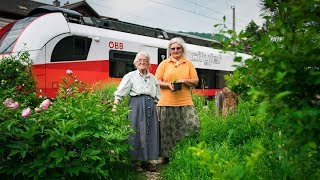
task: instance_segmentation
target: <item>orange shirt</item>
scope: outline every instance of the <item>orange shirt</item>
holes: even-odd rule
[[[169,58],[161,62],[156,71],[155,75],[157,79],[162,81],[165,82],[172,82],[176,80],[177,81],[184,79],[198,79],[197,73],[195,68],[192,62],[184,57],[182,57],[180,61],[176,61],[173,57],[169,57]],[[160,93],[161,91],[160,101],[159,99],[158,106],[180,106],[193,105],[192,99],[191,96],[191,89],[183,84],[182,90],[176,91],[172,91],[171,89],[167,88],[161,88]]]

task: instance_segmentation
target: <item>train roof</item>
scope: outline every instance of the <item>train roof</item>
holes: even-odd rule
[[[46,6],[43,6],[36,8],[32,10],[28,13],[28,16],[31,16],[44,13],[56,12],[60,12],[64,14],[69,17],[79,18],[79,20],[82,16],[82,14],[76,11],[68,9],[60,8],[52,6],[48,6],[50,5]]]
[[[180,37],[184,39],[188,44],[193,44],[208,47],[221,47],[220,43],[217,41],[209,39],[198,37],[191,35],[162,29],[158,28],[149,27],[122,21],[114,18],[103,18],[89,17],[85,17],[80,13],[73,10],[66,9],[52,6],[43,6],[36,8],[29,12],[27,16],[33,16],[39,14],[54,12],[61,12],[69,22],[76,23],[102,28],[125,32],[145,36],[157,38],[164,39],[168,40],[174,37]]]

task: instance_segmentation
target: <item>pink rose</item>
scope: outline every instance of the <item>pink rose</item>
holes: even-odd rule
[[[43,110],[47,110],[50,104],[50,100],[48,99],[44,100],[40,105],[40,108]]]
[[[72,75],[73,74],[72,70],[68,69],[66,71],[67,76],[68,75]]]
[[[6,107],[9,107],[13,102],[11,98],[7,98],[3,103]]]
[[[19,103],[17,102],[15,102],[11,104],[7,107],[9,107],[15,109],[17,109],[19,107]]]
[[[21,113],[22,117],[28,117],[30,115],[31,111],[31,109],[29,107],[27,108],[23,110],[22,111],[22,115]]]

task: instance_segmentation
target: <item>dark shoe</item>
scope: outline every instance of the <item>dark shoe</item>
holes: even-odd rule
[[[151,172],[155,172],[157,169],[155,165],[150,163],[148,163],[147,166],[146,170]]]
[[[157,169],[155,165],[150,162],[147,162],[142,164],[142,168],[146,170],[151,172],[155,172]]]
[[[168,164],[169,162],[169,157],[164,157],[166,158],[162,158],[162,160],[161,164]]]
[[[143,172],[145,170],[140,166],[142,165],[138,162],[134,162],[132,165],[132,167],[135,171],[139,172]]]

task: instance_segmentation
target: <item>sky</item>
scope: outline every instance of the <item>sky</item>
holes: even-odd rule
[[[89,5],[99,14],[103,16],[115,18],[123,21],[137,24],[151,27],[174,31],[210,33],[216,33],[219,31],[219,27],[214,27],[215,24],[223,24],[223,17],[225,16],[226,20],[225,24],[229,30],[233,28],[233,11],[231,7],[235,6],[235,28],[237,32],[244,29],[252,19],[257,24],[261,26],[263,22],[263,18],[261,16],[261,5],[259,4],[259,0],[86,0]],[[79,2],[76,0],[59,0],[62,5],[69,1],[69,3]],[[33,0],[50,4],[55,0]]]

